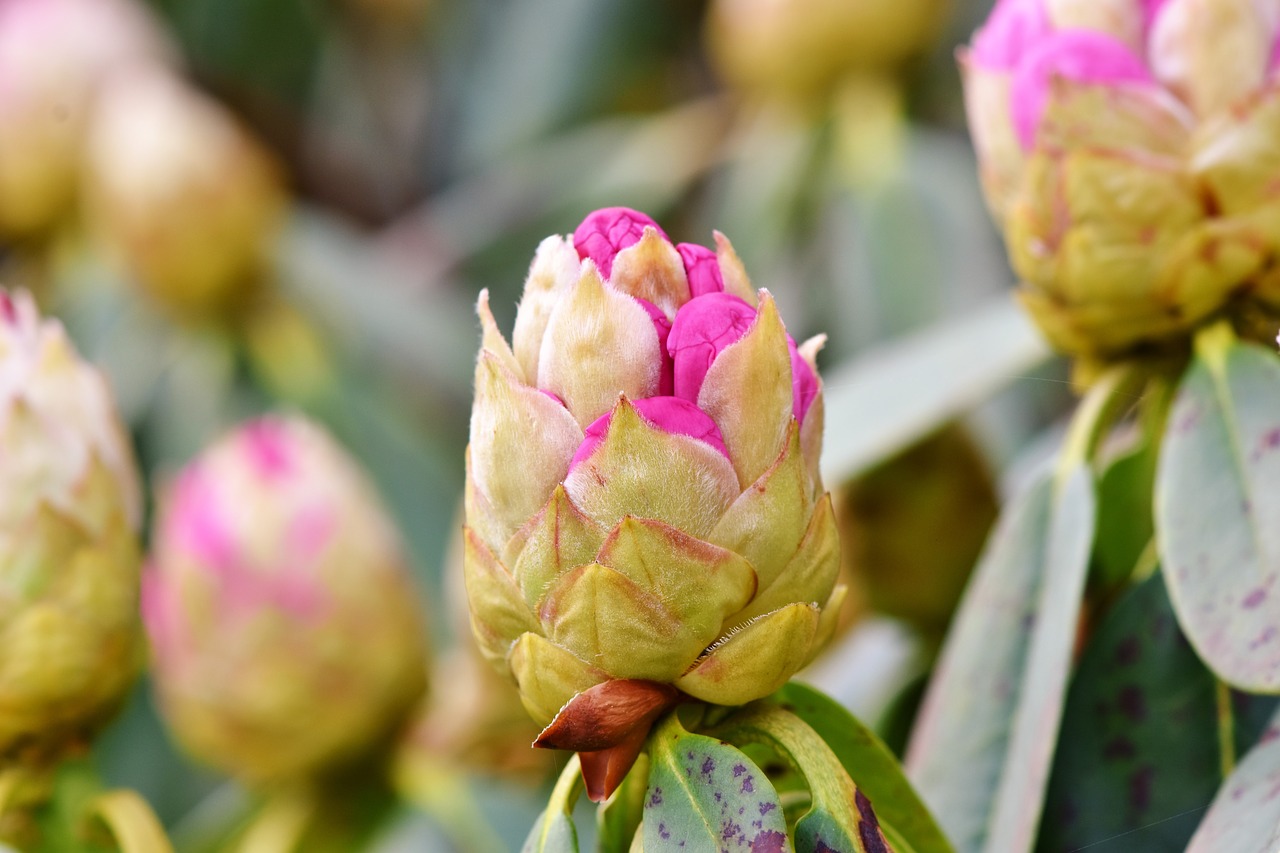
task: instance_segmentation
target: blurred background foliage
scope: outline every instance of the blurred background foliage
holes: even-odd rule
[[[175,75],[243,129],[242,150],[218,153],[212,132],[189,132],[181,146],[231,186],[248,158],[265,163],[250,235],[254,254],[225,284],[232,296],[202,297],[193,282],[147,265],[160,227],[228,236],[217,191],[168,192],[162,210],[131,213],[128,171],[160,172],[149,139],[162,124],[127,129],[114,149],[89,127],[96,155],[126,175],[115,183],[86,166],[78,203],[47,227],[0,235],[0,282],[31,289],[111,377],[154,497],[178,466],[240,419],[272,409],[299,409],[325,423],[371,472],[410,546],[440,658],[431,707],[408,740],[398,777],[405,800],[418,800],[434,818],[406,805],[378,812],[377,850],[448,849],[447,767],[463,767],[502,844],[516,847],[545,798],[538,785],[562,756],[524,756],[524,714],[466,662],[466,621],[451,572],[478,326],[471,306],[487,286],[499,324],[508,330],[532,252],[543,235],[569,232],[591,208],[619,204],[647,210],[677,239],[708,243],[715,227],[731,237],[755,283],[777,295],[795,338],[826,332],[828,487],[840,495],[851,596],[845,634],[809,677],[901,744],[925,674],[1008,481],[1043,457],[1070,398],[1064,374],[1008,303],[1012,276],[981,201],[952,52],[988,11],[988,0],[843,2],[810,0],[153,0],[150,5],[176,46]],[[144,682],[97,750],[105,780],[143,792],[184,849],[198,849],[253,808],[242,791],[181,755],[168,738]],[[176,266],[203,270],[232,250],[218,242]],[[141,112],[139,96],[104,98],[129,118]]]

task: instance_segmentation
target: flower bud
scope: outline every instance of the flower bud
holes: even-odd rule
[[[154,680],[164,714],[181,743],[195,756],[251,783],[303,777],[359,757],[400,725],[423,690],[425,675],[422,627],[401,544],[369,484],[348,458],[319,427],[298,418],[265,418],[245,424],[201,454],[178,475],[161,505],[149,568],[144,579],[143,613],[154,650]]]
[[[729,82],[744,89],[804,96],[823,91],[848,72],[898,65],[927,48],[945,15],[945,0],[755,0],[715,0],[709,6],[706,34],[707,49],[718,71]]]
[[[71,205],[78,176],[80,149],[94,95],[105,80],[132,64],[164,62],[171,51],[143,8],[125,0],[4,0],[0,5],[0,234],[23,237],[48,229]]]
[[[1118,356],[1141,346],[1179,344],[1193,327],[1218,312],[1250,302],[1274,310],[1280,303],[1270,262],[1280,245],[1280,200],[1268,190],[1280,177],[1280,160],[1272,150],[1280,115],[1280,95],[1273,64],[1278,34],[1275,10],[1252,0],[1106,0],[1001,0],[962,58],[968,113],[987,199],[1005,234],[1013,266],[1023,281],[1021,298],[1051,341],[1063,351],[1095,360]]]
[[[139,556],[136,536],[141,514],[140,488],[130,447],[102,374],[80,360],[59,323],[40,320],[33,302],[24,292],[12,297],[0,290],[0,649],[0,763],[19,752],[54,758],[59,749],[89,734],[113,712],[139,671],[143,637],[138,617]]]
[[[115,79],[100,98],[88,143],[86,164],[88,208],[93,226],[142,286],[166,308],[186,318],[225,314],[244,302],[264,267],[273,234],[280,224],[285,200],[279,169],[273,159],[224,108],[172,77],[155,71],[138,71]]]
[[[538,247],[518,310],[512,347],[502,338],[482,293],[479,305],[484,334],[478,362],[468,461],[465,571],[474,633],[486,657],[516,680],[525,706],[540,724],[565,719],[579,698],[598,711],[616,700],[657,707],[679,691],[706,702],[735,705],[772,693],[814,656],[830,636],[845,588],[835,586],[839,565],[835,515],[816,473],[822,426],[822,389],[813,364],[821,339],[798,347],[790,338],[767,291],[754,292],[730,243],[718,234],[716,251],[673,244],[644,214],[613,208],[590,215],[572,239],[551,236]],[[558,731],[554,743],[586,751],[585,743]]]

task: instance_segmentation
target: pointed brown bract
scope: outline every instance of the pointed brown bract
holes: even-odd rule
[[[535,747],[565,749],[578,751],[588,795],[593,802],[601,802],[616,789],[636,759],[655,720],[681,700],[681,694],[672,685],[636,679],[606,681],[581,693],[567,703],[534,743]]]

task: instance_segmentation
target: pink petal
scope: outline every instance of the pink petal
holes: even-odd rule
[[[969,55],[970,60],[986,71],[1012,71],[1039,43],[1053,35],[1054,28],[1043,0],[1000,0],[982,28],[975,34]]]
[[[790,354],[792,374],[793,402],[793,413],[798,423],[802,423],[808,410],[819,391],[819,386],[816,374],[811,366],[799,353],[795,341],[788,336],[788,345]]]
[[[607,279],[610,275],[613,261],[618,252],[638,242],[643,235],[644,227],[652,227],[666,240],[666,235],[654,220],[642,213],[625,207],[611,207],[597,210],[589,214],[576,229],[573,236],[574,246],[582,260],[589,258],[594,261],[602,276]]]
[[[668,339],[672,324],[663,311],[652,303],[638,297],[634,297],[646,311],[651,319],[658,338],[660,356],[663,362],[660,368],[658,396],[668,396],[672,394],[673,380],[673,373],[672,360],[667,348]]]
[[[710,293],[723,292],[724,287],[723,279],[716,254],[713,250],[697,244],[681,243],[676,247],[682,257],[692,297],[697,297]]]
[[[8,293],[0,289],[0,317],[7,325],[16,326],[18,319],[16,307]]]
[[[743,337],[756,318],[756,310],[739,297],[725,293],[710,293],[693,299],[682,307],[676,315],[667,344],[673,363],[675,396],[695,403],[707,372],[720,352]]]
[[[728,453],[719,429],[711,418],[694,404],[678,397],[661,396],[630,401],[640,415],[650,425],[669,433],[688,436],[707,443],[728,458]],[[590,457],[595,450],[604,440],[611,422],[612,412],[608,412],[589,425],[584,434],[584,440],[571,461],[570,472],[582,461]]]
[[[1143,61],[1133,54],[1123,42],[1101,32],[1079,29],[1060,32],[1042,42],[1022,61],[1013,77],[1011,93],[1011,112],[1014,125],[1024,148],[1029,150],[1034,146],[1037,129],[1046,108],[1053,79],[1059,78],[1087,84],[1112,85],[1127,83],[1154,83],[1153,78]]]

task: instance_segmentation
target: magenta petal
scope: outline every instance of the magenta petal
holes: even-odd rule
[[[611,207],[597,210],[589,214],[576,229],[573,236],[574,245],[580,258],[593,260],[603,277],[609,278],[614,258],[620,251],[639,242],[646,227],[652,227],[666,240],[666,235],[654,220],[642,213],[625,207]]]
[[[1011,111],[1013,122],[1023,146],[1028,150],[1034,146],[1036,133],[1047,104],[1051,83],[1057,78],[1088,84],[1114,85],[1124,83],[1152,83],[1153,79],[1143,61],[1133,54],[1123,42],[1099,32],[1080,29],[1060,32],[1043,42],[1025,58],[1014,75],[1011,90]]]
[[[1043,0],[1000,0],[982,28],[975,34],[969,55],[970,61],[987,71],[1012,71],[1025,56],[1053,34],[1054,28]]]
[[[673,380],[672,360],[667,349],[669,334],[673,325],[663,311],[651,302],[633,296],[649,314],[658,338],[660,355],[662,362],[660,369],[658,396],[668,396],[672,394]]]
[[[284,422],[268,417],[264,417],[245,424],[241,429],[241,436],[248,457],[253,463],[259,474],[265,478],[272,479],[288,475],[293,470],[293,455],[287,427]]]
[[[693,299],[682,307],[676,315],[667,345],[673,360],[674,392],[676,397],[696,402],[707,372],[720,352],[743,337],[756,318],[756,310],[739,297],[725,293],[710,293]]]
[[[728,452],[719,429],[711,418],[694,404],[678,397],[660,396],[630,401],[635,409],[648,424],[671,434],[684,435],[707,443],[728,458]],[[604,440],[611,422],[612,412],[608,412],[589,425],[584,434],[584,440],[571,461],[570,470],[589,457]]]
[[[711,293],[723,292],[724,287],[723,279],[716,254],[712,249],[696,244],[682,243],[675,246],[682,257],[692,298]]]
[[[793,396],[793,413],[798,423],[802,423],[808,410],[819,391],[818,379],[813,369],[805,359],[800,354],[794,341],[788,335],[788,343],[791,363]]]

